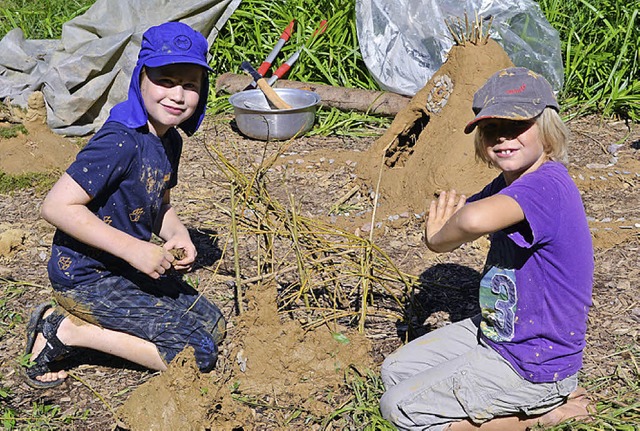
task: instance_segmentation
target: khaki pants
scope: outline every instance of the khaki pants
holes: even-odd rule
[[[465,419],[480,424],[495,417],[520,414],[531,415],[542,414],[564,403],[568,395],[577,388],[577,375],[553,383],[532,383],[521,377],[506,360],[478,338],[480,315],[441,328],[412,341],[387,357],[382,366],[381,374],[386,390],[380,401],[382,415],[401,430],[442,430],[450,423]]]

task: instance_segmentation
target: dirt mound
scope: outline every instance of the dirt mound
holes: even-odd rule
[[[121,428],[133,430],[170,430],[189,429],[196,430],[205,429],[207,418],[207,411],[211,407],[209,394],[215,394],[215,388],[212,381],[199,371],[193,354],[193,350],[190,346],[176,357],[167,371],[151,379],[134,391],[119,411],[120,420],[124,423],[118,423]]]
[[[235,320],[229,351],[222,354],[217,368],[209,375],[199,373],[191,351],[187,348],[171,363],[167,371],[155,377],[136,389],[119,411],[122,427],[131,431],[142,430],[205,429],[225,430],[260,429],[255,422],[254,413],[249,406],[257,401],[266,405],[298,409],[318,417],[326,417],[335,407],[329,399],[343,385],[346,371],[353,365],[364,370],[373,366],[368,340],[362,335],[333,325],[331,331],[324,327],[306,333],[297,321],[280,319],[275,301],[277,295],[273,284],[252,289],[247,292],[248,309]],[[164,406],[161,412],[157,406]]]
[[[467,194],[478,191],[498,173],[475,161],[473,142],[473,135],[465,135],[463,131],[465,126],[473,117],[471,106],[475,91],[496,71],[513,65],[504,50],[492,39],[487,44],[455,46],[450,50],[447,60],[439,70],[396,117],[389,128],[362,157],[358,164],[357,175],[367,185],[369,194],[375,191],[380,177],[380,213],[385,214],[397,214],[407,210],[419,213],[424,211],[434,192],[454,188],[458,191]]]
[[[29,98],[28,103],[28,108],[24,111],[18,108],[1,105],[0,110],[0,172],[12,175],[47,172],[54,170],[64,170],[74,159],[80,147],[68,139],[54,133],[46,124],[46,107],[42,92],[33,92]]]

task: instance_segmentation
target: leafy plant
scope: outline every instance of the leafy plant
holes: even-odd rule
[[[363,374],[352,366],[345,375],[352,395],[350,400],[342,407],[331,413],[323,422],[323,429],[327,429],[328,425],[331,424],[333,429],[340,426],[340,429],[356,429],[366,431],[391,431],[397,429],[382,417],[379,407],[379,401],[384,391],[384,387],[380,376],[370,370]]]
[[[0,281],[4,290],[2,296],[0,296],[0,341],[7,332],[11,330],[17,325],[22,323],[23,319],[21,314],[17,311],[9,307],[9,303],[16,299],[24,293],[24,289],[20,286],[7,280],[0,278]]]
[[[40,191],[47,190],[51,188],[51,187],[60,176],[60,172],[40,173],[36,173],[13,175],[7,174],[1,171],[0,172],[0,193],[8,193],[14,190],[18,190],[33,187]]]
[[[15,410],[11,408],[4,409],[0,414],[0,422],[3,430],[12,431],[12,430],[35,431],[69,429],[69,425],[88,419],[89,410],[79,411],[75,411],[70,413],[62,412],[60,406],[42,403],[33,403],[30,410],[26,416],[22,415],[18,416]]]
[[[15,28],[20,28],[28,39],[56,39],[61,36],[63,24],[73,18],[83,14],[96,0],[44,0],[35,2],[31,0],[3,0],[0,4],[0,36]]]
[[[7,127],[0,127],[0,139],[9,139],[18,136],[19,134],[28,135],[28,130],[21,124],[14,124]]]
[[[571,111],[573,117],[596,112],[601,113],[605,117],[617,116],[635,121],[640,121],[640,37],[640,1],[600,0],[574,0],[570,1],[548,0],[538,0],[541,8],[552,25],[559,31],[564,55],[565,77],[565,86],[560,96],[564,109]]]

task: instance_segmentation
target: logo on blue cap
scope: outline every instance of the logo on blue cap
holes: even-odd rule
[[[174,45],[178,48],[182,50],[186,51],[190,49],[192,45],[191,41],[188,36],[184,35],[179,35],[174,38]]]

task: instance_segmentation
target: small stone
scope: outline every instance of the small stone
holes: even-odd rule
[[[624,146],[624,144],[611,144],[607,149],[609,152],[610,153],[615,155],[620,148]]]
[[[586,168],[591,169],[603,169],[607,167],[605,164],[599,163],[590,163],[586,165]]]
[[[186,252],[184,248],[179,248],[175,249],[175,248],[168,251],[173,255],[173,257],[177,260],[181,260],[185,258],[186,256]]]

